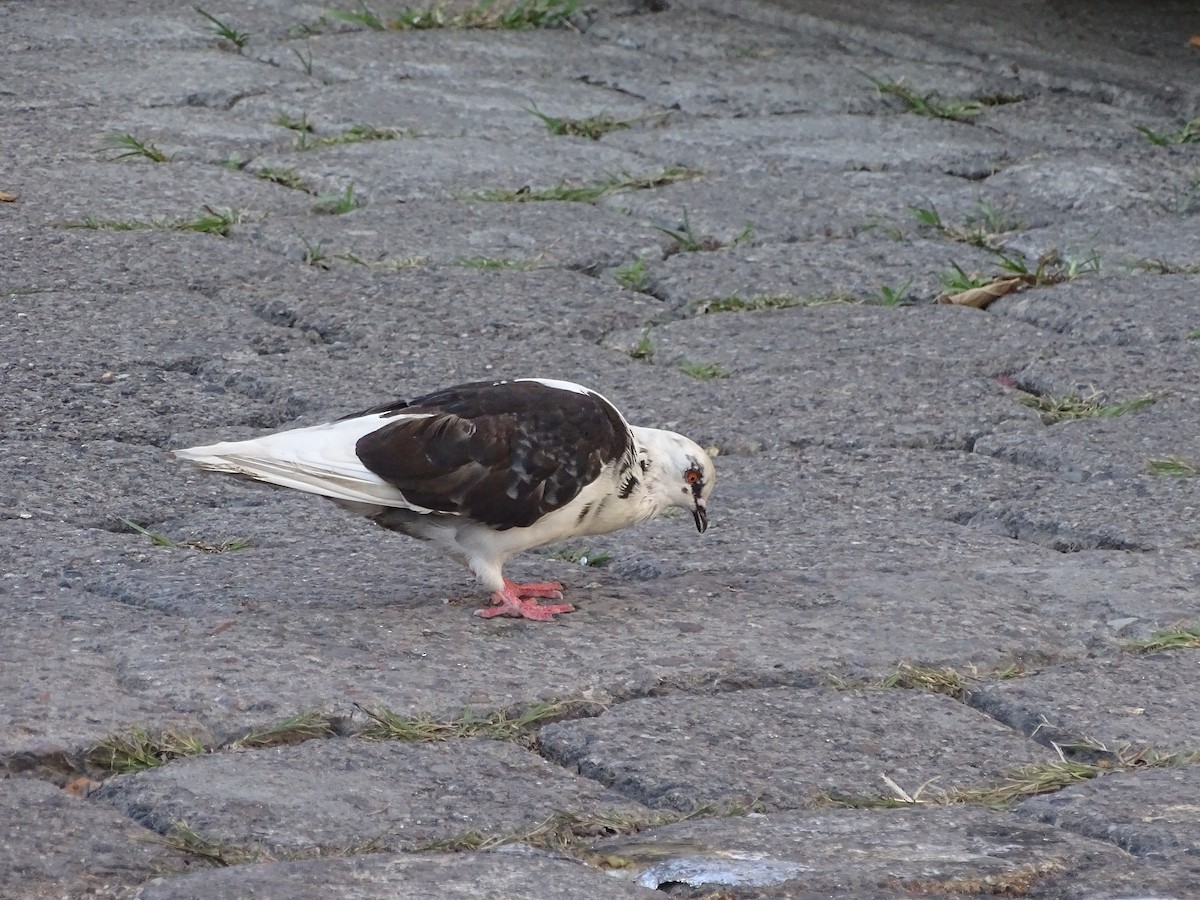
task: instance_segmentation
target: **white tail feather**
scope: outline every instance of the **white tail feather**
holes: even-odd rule
[[[208,470],[243,475],[272,484],[345,501],[410,509],[423,513],[432,511],[408,502],[398,490],[365,467],[355,453],[356,443],[361,437],[394,422],[428,415],[392,415],[365,416],[272,434],[246,441],[225,442],[173,451],[176,457]]]

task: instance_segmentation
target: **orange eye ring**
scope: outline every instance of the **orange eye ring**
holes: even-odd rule
[[[685,473],[685,480],[689,485],[693,485],[699,482],[701,479],[700,473],[694,470],[690,470]]]

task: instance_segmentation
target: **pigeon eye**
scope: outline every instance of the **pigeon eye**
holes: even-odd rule
[[[700,473],[694,470],[690,470],[685,473],[685,481],[690,485],[694,485],[701,481],[701,477]]]

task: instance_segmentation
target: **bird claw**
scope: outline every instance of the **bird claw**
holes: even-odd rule
[[[562,584],[555,582],[527,583],[518,583],[505,579],[505,589],[520,599],[541,598],[546,598],[559,600],[563,599]]]
[[[491,599],[495,605],[489,608],[475,610],[475,615],[485,619],[500,616],[528,619],[538,621],[551,621],[555,615],[573,611],[574,607],[570,604],[542,605],[538,604],[538,598],[562,599],[561,585],[557,583],[540,583],[520,584],[506,580],[504,590],[494,592]]]

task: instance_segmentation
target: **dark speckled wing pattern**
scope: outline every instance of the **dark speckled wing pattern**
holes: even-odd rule
[[[431,414],[427,418],[398,420],[362,437],[356,445],[356,454],[367,468],[397,488],[409,502],[426,509],[462,514],[499,530],[528,526],[547,514],[566,505],[598,476],[605,464],[624,459],[626,465],[634,465],[633,438],[626,423],[614,407],[599,395],[553,387],[536,381],[470,383],[444,389],[413,400],[389,402],[354,415]]]

